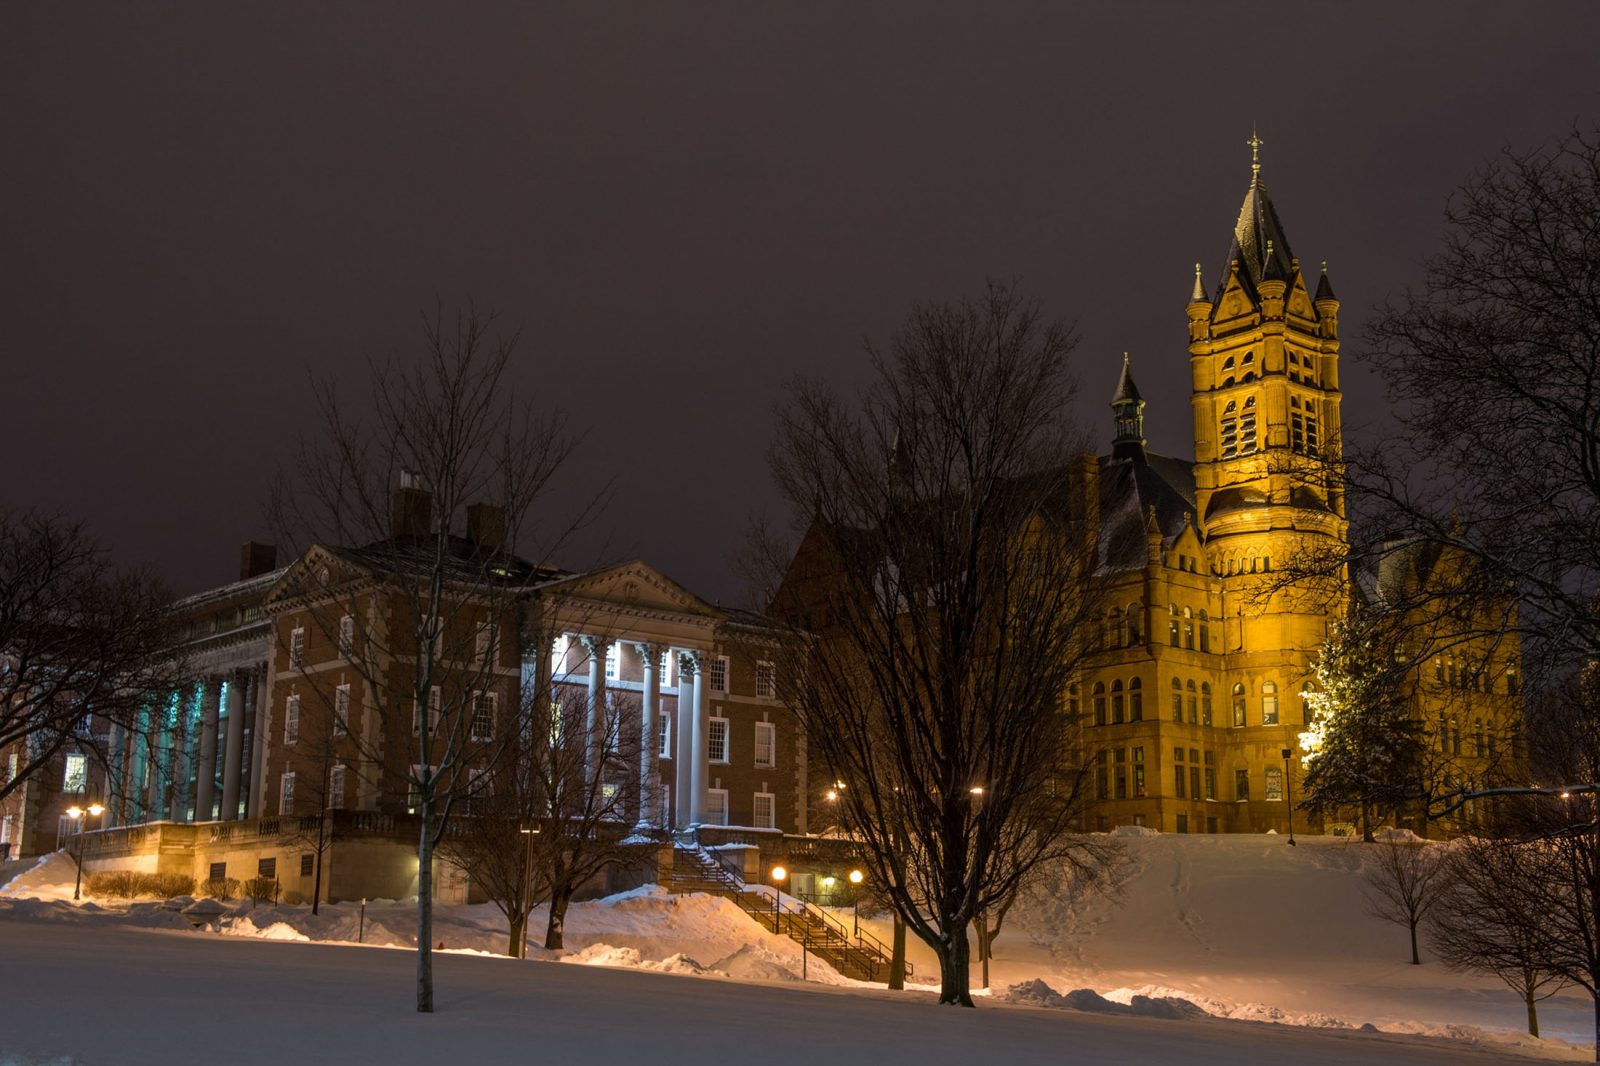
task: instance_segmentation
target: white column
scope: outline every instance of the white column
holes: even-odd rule
[[[172,732],[171,791],[169,810],[169,819],[174,822],[186,821],[190,796],[189,781],[192,765],[194,716],[190,694],[180,692],[176,724]]]
[[[659,649],[649,644],[636,644],[641,657],[643,673],[641,701],[641,719],[639,813],[638,824],[643,827],[654,826],[659,819],[657,792],[658,776],[659,729],[658,714],[660,701],[658,671]]]
[[[195,822],[211,821],[215,798],[216,762],[218,742],[221,678],[209,677],[202,682],[198,771],[197,776]]]
[[[244,706],[243,689],[248,676],[236,671],[228,677],[227,723],[224,747],[223,785],[220,817],[228,822],[237,819],[240,787],[240,766],[242,757]]]
[[[694,823],[703,823],[706,819],[705,807],[709,782],[709,720],[707,699],[708,695],[704,667],[700,654],[694,655],[696,666],[693,682],[693,713],[692,814]]]
[[[605,687],[604,668],[608,642],[601,638],[584,636],[583,643],[589,654],[588,702],[585,765],[586,780],[592,780],[594,776],[603,772],[605,717]]]
[[[680,653],[678,657],[678,682],[673,737],[675,826],[685,828],[691,821],[693,727],[692,716],[692,681],[696,662],[690,654]]]
[[[109,768],[104,792],[106,809],[101,820],[102,826],[108,828],[122,824],[122,812],[126,801],[127,775],[128,771],[127,746],[128,731],[121,723],[113,722],[110,729],[108,749]]]
[[[164,791],[171,775],[172,755],[172,716],[177,713],[173,707],[174,700],[181,702],[181,695],[167,692],[164,703],[154,708],[147,744],[148,777],[145,800],[145,820],[151,822],[161,820],[165,814]]]
[[[266,756],[270,743],[270,703],[265,688],[265,669],[257,666],[251,672],[247,690],[247,697],[253,712],[251,751],[251,773],[247,816],[251,818],[261,818],[262,791]]]

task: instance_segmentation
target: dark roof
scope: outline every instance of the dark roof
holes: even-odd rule
[[[446,544],[446,580],[468,583],[491,581],[509,586],[528,585],[562,576],[566,573],[556,567],[536,565],[510,552],[487,548],[471,538],[449,535]],[[437,546],[435,537],[430,534],[397,536],[356,548],[334,547],[328,549],[335,555],[357,565],[385,573],[407,573],[413,576],[425,576],[432,572],[436,560]]]
[[[1320,279],[1315,293],[1314,300],[1337,299],[1330,281],[1327,270],[1326,263],[1323,263]]]
[[[1177,536],[1194,512],[1194,484],[1192,464],[1187,460],[1146,452],[1131,457],[1102,457],[1100,461],[1100,569],[1114,571],[1143,568],[1147,560],[1146,537],[1147,522],[1152,508],[1164,542]]]
[[[1114,405],[1127,402],[1142,403],[1142,398],[1132,377],[1129,362],[1125,353],[1124,362],[1116,392],[1110,402]]]
[[[1256,298],[1255,285],[1265,278],[1290,279],[1294,274],[1293,255],[1285,232],[1264,184],[1258,178],[1253,180],[1245,196],[1223,267],[1217,295],[1226,287],[1232,263],[1236,260],[1240,261],[1242,279],[1252,299]],[[1272,252],[1269,260],[1267,252],[1269,246]]]

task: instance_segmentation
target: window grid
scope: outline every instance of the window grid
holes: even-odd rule
[[[289,695],[286,699],[284,721],[284,741],[285,745],[297,743],[299,734],[300,700],[299,695]]]
[[[729,723],[727,718],[713,718],[709,719],[709,729],[708,758],[711,763],[726,763],[730,761],[728,728]]]
[[[767,792],[756,792],[753,796],[753,812],[752,823],[754,827],[768,829],[775,828],[775,794]]]
[[[757,722],[755,726],[755,766],[759,768],[769,768],[775,766],[776,747],[775,742],[775,724],[768,722]]]

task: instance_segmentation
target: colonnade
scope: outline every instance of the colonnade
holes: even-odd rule
[[[694,649],[588,635],[579,635],[588,659],[585,767],[588,774],[602,772],[605,747],[607,684],[605,665],[611,644],[620,643],[633,647],[641,657],[642,669],[639,762],[639,826],[665,826],[668,814],[661,810],[660,731],[662,714],[670,714],[671,759],[673,764],[674,826],[680,828],[707,820],[710,725],[704,651]],[[664,654],[675,656],[678,669],[675,709],[668,713],[662,706],[661,662]]]
[[[114,729],[110,745],[122,784],[111,808],[115,822],[232,820],[257,817],[260,811],[267,717],[264,692],[265,665],[260,664],[212,673],[141,710],[133,729]]]

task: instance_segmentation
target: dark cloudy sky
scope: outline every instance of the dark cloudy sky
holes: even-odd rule
[[[574,485],[612,483],[615,500],[572,563],[640,555],[709,598],[740,597],[728,564],[750,512],[767,500],[768,414],[784,381],[800,371],[859,381],[863,336],[885,337],[914,300],[972,293],[990,276],[1019,276],[1055,315],[1079,320],[1085,415],[1102,423],[1123,350],[1132,352],[1156,449],[1190,455],[1184,305],[1197,258],[1214,281],[1247,181],[1251,123],[1265,139],[1265,177],[1302,262],[1330,261],[1350,352],[1367,307],[1408,282],[1437,237],[1443,197],[1485,155],[1600,122],[1600,6],[1593,3],[1216,4],[906,3],[15,4],[0,42],[0,310],[5,504],[57,508],[86,518],[125,557],[153,561],[185,592],[230,579],[241,540],[262,535],[265,481],[310,423],[306,367],[358,381],[365,359],[414,344],[418,309],[474,298],[525,331],[517,376],[592,432],[572,471]],[[1346,373],[1348,423],[1380,418],[1383,398],[1365,375]]]

